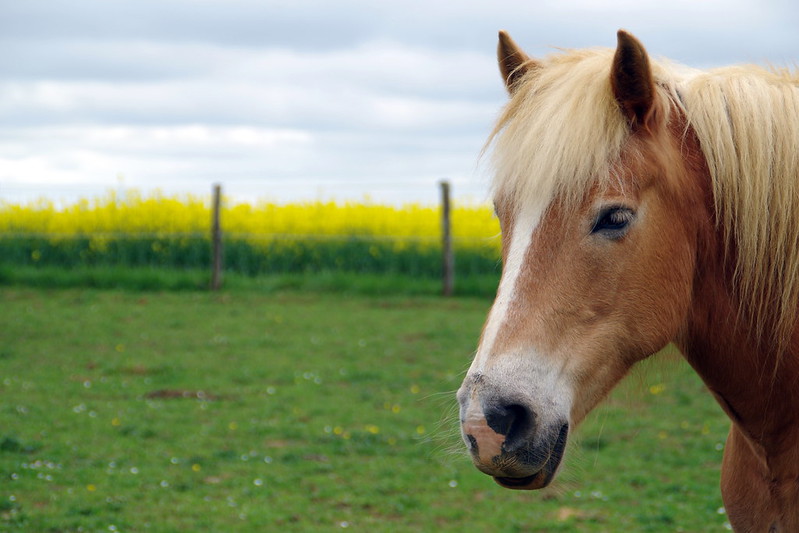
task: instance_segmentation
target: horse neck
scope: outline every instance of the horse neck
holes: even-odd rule
[[[739,312],[740,306],[732,287],[734,267],[730,264],[731,254],[725,252],[722,233],[713,220],[713,206],[706,203],[706,218],[698,226],[704,228],[698,239],[698,252],[693,305],[684,330],[676,341],[685,357],[701,377],[740,432],[749,442],[754,453],[762,458],[773,475],[799,476],[799,389],[799,328],[794,327],[792,338],[784,352],[764,337],[758,340],[748,319]]]

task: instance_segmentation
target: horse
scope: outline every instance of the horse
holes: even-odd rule
[[[534,490],[549,485],[558,472],[572,430],[636,364],[673,342],[732,421],[722,459],[721,494],[730,523],[736,531],[799,531],[799,327],[796,320],[799,291],[799,77],[791,70],[742,65],[701,71],[650,57],[638,38],[619,29],[616,48],[561,50],[541,59],[530,58],[504,31],[499,33],[498,62],[509,98],[487,143],[492,165],[491,196],[502,233],[502,274],[472,362],[457,393],[462,436],[474,465],[505,488]]]

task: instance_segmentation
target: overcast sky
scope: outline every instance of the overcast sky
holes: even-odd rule
[[[533,0],[525,1],[341,0],[313,1],[181,0],[0,0],[0,199],[17,201],[45,194],[54,199],[90,196],[118,186],[207,194],[214,182],[222,182],[228,195],[242,200],[359,199],[367,195],[378,201],[436,201],[438,179],[450,178],[457,196],[484,200],[486,180],[477,166],[479,151],[506,97],[495,64],[496,30],[507,29],[532,56],[550,53],[553,47],[615,46],[615,30],[623,27],[638,36],[651,52],[699,68],[742,62],[794,64],[799,60],[799,4],[794,0]]]

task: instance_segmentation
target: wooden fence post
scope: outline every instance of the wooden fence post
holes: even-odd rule
[[[210,289],[215,291],[220,289],[222,283],[223,253],[221,225],[220,217],[221,205],[221,184],[214,184],[213,191],[212,222],[211,232],[212,254],[212,266]]]
[[[454,257],[452,244],[451,223],[450,184],[446,181],[440,181],[441,194],[442,230],[442,294],[445,296],[452,296],[454,288]]]

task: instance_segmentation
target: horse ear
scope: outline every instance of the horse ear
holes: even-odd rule
[[[655,86],[648,56],[643,46],[635,37],[623,30],[619,30],[617,34],[618,43],[613,62],[611,73],[611,83],[614,95],[622,111],[635,129],[642,127],[649,129],[653,114],[655,95]]]
[[[518,82],[527,72],[536,68],[539,64],[530,58],[513,40],[506,31],[500,29],[497,52],[499,68],[509,94],[513,94]]]

